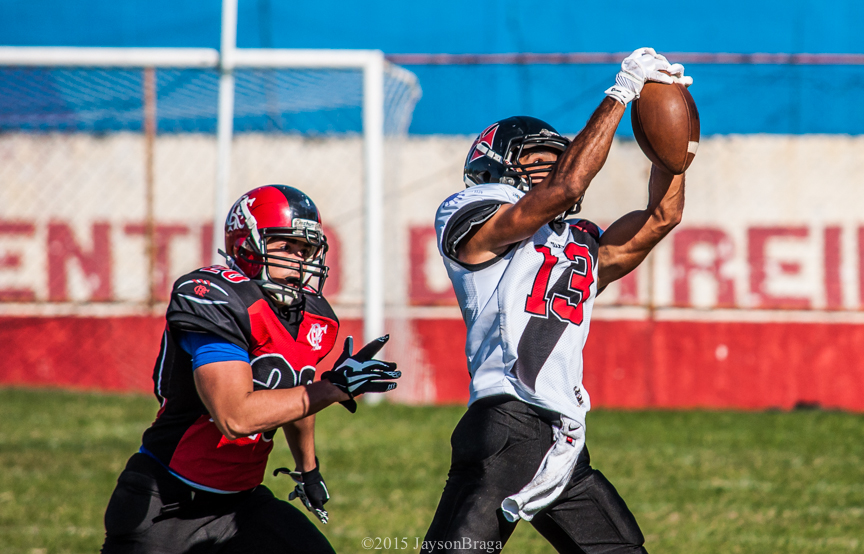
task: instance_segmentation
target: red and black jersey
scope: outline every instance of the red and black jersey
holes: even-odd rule
[[[179,346],[179,337],[182,332],[203,332],[218,336],[244,349],[249,353],[255,390],[288,388],[313,382],[317,364],[329,353],[336,341],[338,321],[328,302],[321,296],[304,294],[304,309],[280,308],[253,282],[240,273],[221,266],[212,266],[187,274],[175,282],[166,316],[167,324],[153,375],[155,393],[162,405],[152,426],[143,433],[143,448],[179,476],[201,486],[224,491],[238,491],[253,488],[262,482],[275,430],[230,441],[218,430],[197,393],[193,377],[192,357]]]

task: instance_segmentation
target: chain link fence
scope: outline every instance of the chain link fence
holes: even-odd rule
[[[159,342],[144,340],[158,328],[174,279],[212,261],[214,220],[221,226],[226,214],[213,214],[217,159],[216,139],[219,73],[214,69],[139,68],[0,67],[0,313],[3,327],[14,334],[28,324],[53,335],[44,348],[30,343],[17,348],[14,363],[23,380],[100,386],[107,381],[98,373],[110,370],[109,388],[148,388],[149,369]],[[231,202],[252,188],[271,183],[289,184],[306,192],[320,208],[331,247],[328,262],[332,271],[324,292],[344,322],[345,333],[360,335],[363,297],[363,73],[360,69],[236,69],[235,79],[234,133],[228,195]],[[385,64],[384,195],[391,201],[399,187],[401,149],[421,89],[412,73],[391,64]],[[389,270],[386,279],[388,317],[407,304],[405,281]],[[389,353],[410,366],[418,357],[408,333],[396,334]],[[391,236],[384,256],[406,272],[407,242]],[[74,376],[61,376],[65,361],[56,357],[74,357]],[[413,398],[425,385],[408,383],[399,392]],[[384,217],[397,220],[399,206],[388,200]],[[123,342],[120,355],[106,354],[108,344]],[[388,328],[405,324],[389,318]]]
[[[219,75],[214,69],[143,69],[3,68],[0,72],[0,235],[8,250],[0,267],[0,301],[20,303],[103,303],[151,306],[165,301],[173,278],[210,261],[213,194],[216,163],[215,133]],[[319,205],[337,246],[349,258],[362,250],[362,226],[351,220],[343,224],[337,217],[362,205],[362,71],[307,69],[236,70],[235,119],[229,196],[233,199],[252,188],[269,183],[285,183],[306,191]],[[396,182],[399,138],[404,137],[420,90],[411,74],[391,65],[385,77],[387,147],[384,185]],[[338,304],[362,302],[362,283],[342,278],[337,260],[330,292]]]

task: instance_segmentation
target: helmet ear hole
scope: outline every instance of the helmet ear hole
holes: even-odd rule
[[[482,182],[487,183],[491,182],[491,174],[489,171],[485,171],[480,174],[480,175],[482,179]]]

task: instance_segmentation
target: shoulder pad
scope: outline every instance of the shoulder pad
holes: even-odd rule
[[[435,226],[438,241],[439,251],[443,256],[449,256],[451,248],[455,245],[450,243],[459,236],[454,237],[452,231],[465,221],[463,216],[489,206],[498,206],[502,204],[514,204],[524,196],[523,192],[512,186],[501,184],[484,184],[467,188],[450,196],[440,205],[436,214]],[[470,223],[468,227],[481,223],[493,215],[496,210],[492,210],[479,220]]]
[[[438,212],[453,212],[457,211],[464,206],[478,202],[491,200],[500,203],[515,203],[525,195],[521,190],[509,185],[499,184],[484,184],[467,188],[456,193],[444,200],[439,208]]]
[[[255,283],[240,273],[221,266],[213,266],[195,271],[182,277],[175,282],[166,316],[169,325],[180,330],[212,333],[244,348],[248,348],[249,343],[248,338],[250,331],[248,307],[262,297],[263,293]]]
[[[251,280],[243,274],[237,271],[221,265],[212,265],[214,266],[203,267],[192,273],[202,273],[213,276],[218,276],[223,280],[232,284],[238,284],[247,282],[251,282]]]
[[[258,284],[247,277],[242,273],[224,266],[215,265],[201,268],[183,276],[175,282],[174,291],[178,291],[181,284],[188,288],[188,281],[198,279],[211,283],[214,290],[231,290],[242,297],[248,306],[265,295]]]

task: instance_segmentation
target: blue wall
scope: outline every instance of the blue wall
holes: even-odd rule
[[[619,52],[650,44],[661,51],[710,52],[864,53],[864,2],[857,0],[782,0],[710,2],[668,2],[649,15],[645,2],[531,2],[506,0],[440,1],[434,3],[388,2],[240,0],[238,43],[240,47],[374,48],[395,53]],[[691,90],[701,110],[703,133],[864,133],[864,66],[830,66],[690,65],[687,70],[697,81]],[[529,113],[549,120],[563,132],[578,131],[614,77],[616,66],[527,66],[407,66],[418,75],[425,94],[416,111],[411,133],[476,133],[493,120],[517,113]],[[220,3],[216,0],[77,0],[0,0],[0,45],[129,46],[219,46]],[[629,124],[623,123],[620,132],[630,134]]]
[[[433,2],[322,0],[307,2],[281,0],[239,0],[238,44],[243,47],[376,48],[389,53],[422,52],[470,53],[515,52],[623,51],[649,43],[664,50],[719,52],[864,52],[864,34],[859,31],[864,18],[864,3],[857,0],[783,0],[671,1],[652,8],[643,1],[596,2],[548,1],[540,4],[523,0],[441,0]],[[1,0],[0,5],[0,43],[8,45],[131,46],[219,46],[220,2],[216,0]]]

